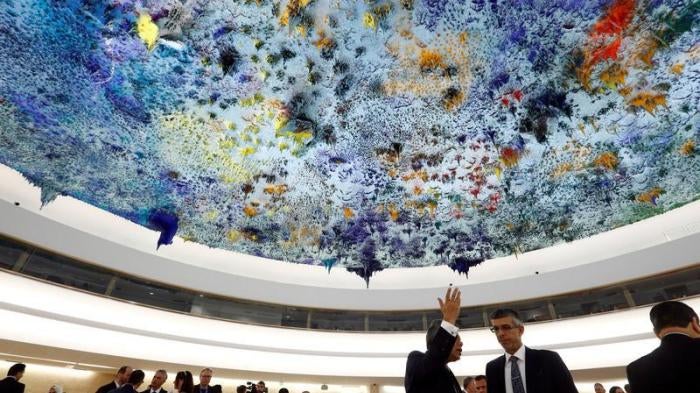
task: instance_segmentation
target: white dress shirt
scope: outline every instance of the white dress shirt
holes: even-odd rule
[[[441,325],[441,327],[454,337],[458,335],[459,330],[457,327],[450,323],[444,320],[442,320]]]
[[[526,349],[524,345],[523,345],[512,355],[505,353],[505,389],[506,393],[513,393],[512,381],[511,380],[511,366],[510,359],[513,355],[518,358],[517,364],[520,372],[525,393],[527,393],[526,377],[525,370],[525,355]]]

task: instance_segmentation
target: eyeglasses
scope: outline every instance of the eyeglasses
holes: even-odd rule
[[[508,332],[509,331],[513,329],[517,328],[517,326],[503,325],[499,326],[492,326],[489,330],[493,333],[497,333],[500,331]]]

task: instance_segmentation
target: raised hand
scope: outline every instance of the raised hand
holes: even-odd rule
[[[461,297],[461,291],[457,288],[449,287],[447,290],[444,301],[440,297],[438,300],[443,318],[443,320],[455,325],[460,313]]]

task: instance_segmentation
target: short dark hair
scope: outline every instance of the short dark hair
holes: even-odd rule
[[[474,378],[475,380],[476,381],[487,380],[487,377],[484,375],[479,375]]]
[[[618,389],[622,389],[621,387],[617,386],[613,386],[609,389],[609,393],[616,393]]]
[[[127,365],[123,366],[122,366],[118,369],[117,374],[122,374],[126,373],[127,369],[131,367],[129,366],[125,366]]]
[[[20,373],[24,372],[26,368],[26,365],[21,363],[17,363],[17,364],[12,365],[8,371],[7,375],[10,376],[15,376]]]
[[[265,382],[261,380],[261,381],[258,382],[258,384],[265,386]]]
[[[503,318],[508,317],[512,317],[514,322],[518,326],[523,324],[522,320],[519,315],[515,310],[507,308],[499,309],[493,311],[490,315],[491,320]]]
[[[245,393],[247,389],[245,385],[239,385],[236,389],[236,393]]]
[[[143,382],[145,377],[145,373],[141,370],[134,370],[131,374],[128,380],[128,383],[133,385],[137,385]]]
[[[697,313],[690,307],[682,302],[674,301],[666,301],[656,304],[650,311],[650,319],[653,326],[654,332],[658,334],[662,329],[670,327],[679,327],[686,328],[694,319],[698,319]]]
[[[474,382],[474,377],[472,376],[468,376],[464,378],[463,382],[463,386],[465,387],[471,383],[473,380]]]
[[[289,393],[289,390],[286,388],[281,388],[278,393]]]

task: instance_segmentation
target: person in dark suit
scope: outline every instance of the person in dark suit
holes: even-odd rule
[[[426,335],[427,352],[414,351],[409,354],[406,367],[404,383],[407,393],[461,393],[461,388],[458,381],[446,364],[460,359],[462,350],[462,343],[458,333],[458,329],[455,325],[460,312],[461,294],[459,289],[449,287],[444,300],[438,298],[443,320],[432,322]]]
[[[700,324],[697,313],[690,307],[682,302],[674,301],[667,301],[656,305],[649,311],[654,333],[661,341],[660,346],[650,353],[634,361],[627,366],[627,378],[633,393],[664,392],[700,392]]]
[[[213,375],[213,370],[209,368],[204,368],[200,373],[199,380],[200,378],[200,383],[194,386],[193,393],[221,393],[222,387],[219,385],[209,386],[210,382]]]
[[[558,354],[552,351],[532,349],[524,346],[522,342],[522,336],[524,332],[524,326],[517,312],[510,309],[499,309],[490,315],[491,331],[496,334],[499,343],[505,351],[505,354],[489,362],[486,368],[486,373],[489,393],[578,393],[570,372]]]
[[[111,382],[104,385],[97,389],[96,393],[107,393],[120,387],[125,384],[128,380],[133,370],[130,366],[122,366],[118,370],[114,380]]]
[[[140,393],[168,393],[167,390],[163,389],[162,386],[166,381],[168,377],[166,370],[160,369],[155,372],[151,382],[148,388]]]
[[[145,373],[141,370],[134,370],[129,377],[126,383],[120,387],[111,391],[110,393],[138,393],[138,388],[143,384],[145,377]]]
[[[18,381],[23,377],[26,367],[26,365],[18,363],[10,367],[7,374],[6,378],[0,381],[0,393],[23,393],[26,386]]]

